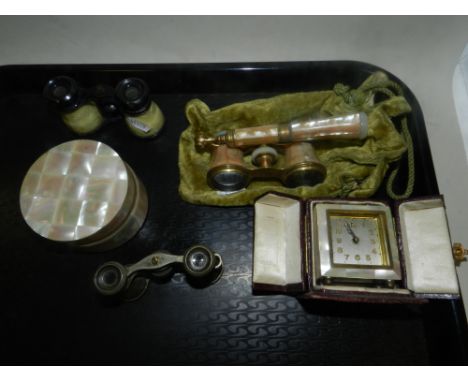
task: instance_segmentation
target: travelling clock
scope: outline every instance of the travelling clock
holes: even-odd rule
[[[401,278],[401,271],[392,217],[389,207],[381,203],[370,204],[357,202],[341,203],[315,203],[312,225],[314,233],[314,248],[316,276],[319,283],[331,284],[338,283],[355,283],[374,284],[380,286],[392,288]]]

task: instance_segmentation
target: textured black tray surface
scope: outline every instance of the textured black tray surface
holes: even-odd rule
[[[2,299],[0,314],[0,364],[342,364],[466,364],[466,322],[460,301],[435,301],[423,306],[391,305],[370,305],[316,301],[302,302],[292,297],[279,295],[253,296],[251,290],[253,211],[252,207],[222,208],[189,205],[178,196],[178,137],[187,125],[183,111],[187,101],[197,96],[214,108],[236,102],[292,91],[305,91],[331,88],[338,80],[356,87],[376,68],[367,64],[352,62],[314,62],[310,63],[109,66],[43,66],[4,67],[0,69],[1,162],[0,213],[0,288]],[[142,141],[132,136],[125,128],[122,120],[114,120],[89,138],[100,140],[110,145],[129,163],[146,186],[150,201],[148,218],[143,228],[134,239],[114,251],[96,254],[84,254],[58,248],[35,235],[24,222],[19,211],[18,194],[22,179],[31,164],[43,152],[60,143],[77,137],[66,129],[39,93],[47,79],[58,74],[71,75],[87,87],[103,82],[113,86],[123,77],[138,76],[148,81],[155,99],[168,119],[162,135],[153,141]],[[222,254],[226,270],[218,284],[205,289],[198,289],[187,284],[184,276],[177,274],[169,282],[151,285],[146,295],[137,302],[119,305],[112,304],[98,297],[92,287],[92,275],[100,264],[110,259],[130,264],[158,248],[180,253],[195,243],[204,243]],[[438,194],[422,113],[413,95],[406,89],[414,110],[410,120],[410,128],[415,140],[417,168],[417,184],[414,196]]]

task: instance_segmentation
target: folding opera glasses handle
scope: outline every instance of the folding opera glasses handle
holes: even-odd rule
[[[356,139],[363,139],[367,137],[368,131],[367,118],[366,114],[362,112],[343,116],[318,119],[300,120],[285,124],[278,124],[241,128],[221,133],[214,137],[205,137],[199,136],[196,141],[197,147],[203,150],[214,146],[225,145],[234,148],[243,148],[251,146],[270,145],[287,144],[297,142],[311,142],[317,140]]]

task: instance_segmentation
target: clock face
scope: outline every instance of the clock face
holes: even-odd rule
[[[328,283],[339,282],[384,282],[388,284],[396,280],[401,280],[401,272],[392,215],[389,206],[379,202],[360,202],[356,201],[322,202],[312,202],[311,209],[311,225],[313,232],[314,268],[318,280],[324,280]]]
[[[357,214],[353,216],[344,214],[339,211],[329,211],[328,216],[330,231],[331,253],[333,263],[337,265],[370,266],[387,266],[389,262],[384,234],[382,217],[378,214]]]

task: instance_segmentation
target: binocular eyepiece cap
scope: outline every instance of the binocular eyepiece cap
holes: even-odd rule
[[[77,83],[73,78],[66,76],[58,76],[49,80],[45,86],[43,92],[44,97],[56,104],[62,112],[63,111],[68,112],[76,109],[84,103],[84,97],[83,92]]]
[[[138,115],[144,113],[149,108],[151,101],[149,94],[149,87],[144,80],[137,78],[126,78],[118,83],[115,92],[116,98],[124,113],[130,115]]]

